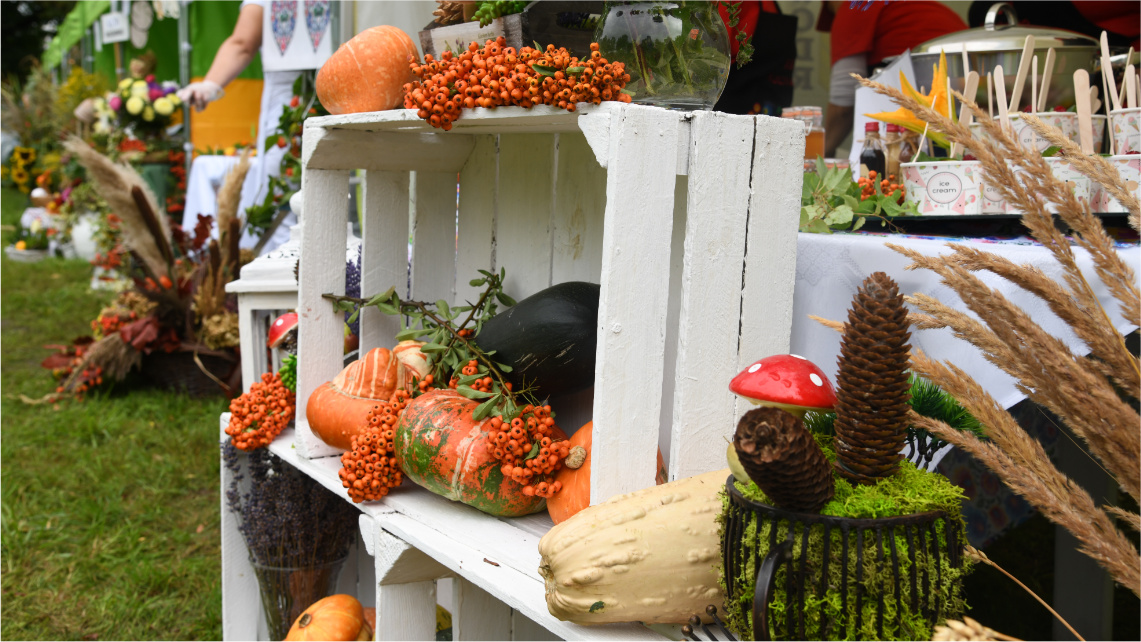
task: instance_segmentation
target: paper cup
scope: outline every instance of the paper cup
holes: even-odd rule
[[[1141,199],[1141,155],[1131,154],[1133,155],[1121,155],[1109,157],[1107,160],[1114,166],[1126,187],[1137,197]],[[1125,207],[1098,183],[1093,183],[1092,206],[1093,211],[1103,213],[1122,213],[1127,212]]]
[[[1068,184],[1072,192],[1079,202],[1091,204],[1092,187],[1090,179],[1076,170],[1064,158],[1045,158],[1055,178]],[[1057,210],[1055,205],[1050,205],[1048,211],[1055,214]]]
[[[981,188],[982,178],[981,164],[977,161],[941,161],[937,162],[902,163],[901,167],[904,183],[906,201],[916,203],[920,215],[975,215],[983,213]]]
[[[1119,154],[1127,154],[1141,152],[1141,130],[1139,126],[1141,122],[1141,108],[1114,110],[1110,112],[1111,133],[1114,141],[1114,153]]]
[[[1061,130],[1065,137],[1077,144],[1080,140],[1077,114],[1073,112],[1039,112],[1034,114],[1046,124]],[[1040,136],[1026,123],[1021,118],[1022,114],[1010,114],[1011,124],[1017,138],[1022,146],[1028,149],[1041,152],[1051,145],[1046,139]],[[1093,139],[1095,153],[1100,153],[1103,144],[1106,121],[1106,116],[1092,115]],[[986,140],[990,138],[984,131],[980,124],[972,122],[970,128],[974,136]]]

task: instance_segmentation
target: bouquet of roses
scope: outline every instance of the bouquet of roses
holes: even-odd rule
[[[169,81],[157,83],[153,74],[142,79],[128,78],[121,81],[114,93],[107,98],[97,102],[95,106],[96,112],[101,117],[96,125],[96,130],[110,129],[109,117],[113,116],[121,127],[129,127],[139,132],[158,133],[170,124],[172,116],[181,103],[176,93],[179,84]]]

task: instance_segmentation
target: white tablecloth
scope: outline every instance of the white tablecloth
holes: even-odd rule
[[[857,234],[820,235],[801,233],[799,237],[790,352],[809,358],[835,381],[841,334],[807,318],[810,314],[833,320],[846,321],[848,308],[860,284],[872,272],[883,271],[898,283],[903,294],[924,293],[963,310],[965,306],[953,291],[940,283],[937,275],[928,270],[907,271],[908,258],[884,246],[889,242],[932,255],[948,253],[947,239]],[[913,330],[911,344],[935,359],[950,361],[970,374],[1004,407],[1008,408],[1025,398],[1015,387],[1013,379],[984,359],[980,352],[968,343],[954,337],[949,329],[936,330]],[[1063,322],[1037,297],[990,273],[979,273],[986,284],[1001,290],[1008,299],[1029,313],[1045,330],[1061,338],[1081,355],[1088,351]],[[1014,242],[991,242],[974,239],[955,242],[1000,254],[1018,264],[1029,263],[1037,266],[1049,277],[1060,280],[1061,270],[1044,247]],[[1116,326],[1125,333],[1137,328],[1136,321],[1122,318],[1118,305],[1095,275],[1088,253],[1077,247],[1078,263]],[[1141,249],[1135,246],[1117,250],[1140,275]]]

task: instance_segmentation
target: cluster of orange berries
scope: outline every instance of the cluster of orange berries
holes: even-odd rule
[[[80,372],[76,384],[73,389],[78,401],[83,401],[83,394],[93,388],[103,383],[103,367],[95,365],[84,369]],[[82,357],[76,357],[67,372],[68,375],[82,363]],[[55,389],[57,394],[65,392],[65,386],[60,386]]]
[[[401,414],[411,399],[410,392],[398,388],[390,400],[380,402],[371,408],[367,417],[367,426],[363,432],[352,439],[352,448],[341,456],[342,469],[338,472],[343,486],[354,503],[378,500],[388,494],[389,490],[401,484],[403,475],[394,451],[395,430]]]
[[[293,418],[295,407],[295,395],[286,387],[277,373],[264,373],[260,382],[253,383],[248,391],[230,402],[231,420],[225,431],[236,448],[247,451],[266,446],[277,437]]]
[[[621,91],[630,78],[621,62],[611,63],[601,56],[597,43],[592,43],[590,59],[582,61],[570,55],[566,49],[548,45],[544,52],[527,46],[517,50],[506,46],[506,39],[501,36],[493,41],[488,39],[482,49],[474,41],[459,55],[446,50],[437,61],[428,53],[423,64],[412,61],[409,66],[418,80],[404,85],[404,108],[418,110],[418,116],[438,128],[449,131],[463,108],[490,108],[514,105],[526,108],[541,104],[554,105],[573,112],[579,102],[598,104],[604,100],[631,101],[630,96]]]
[[[862,201],[875,196],[876,192],[876,179],[879,173],[874,170],[870,170],[868,176],[859,178],[857,182],[861,189],[861,193],[860,197]],[[882,194],[890,196],[894,194],[898,191],[899,195],[897,201],[902,204],[904,197],[904,189],[903,185],[893,182],[897,179],[893,173],[886,178],[879,181],[880,191]]]
[[[562,462],[569,453],[569,442],[565,440],[553,441],[552,437],[557,427],[552,417],[550,405],[538,406],[526,405],[519,416],[505,423],[501,417],[493,417],[487,434],[493,457],[501,463],[502,474],[522,485],[524,494],[530,496],[536,495],[548,498],[561,490],[561,483],[542,481],[540,477],[551,475],[561,468]]]
[[[484,377],[473,381],[467,385],[474,390],[482,392],[492,392],[493,380],[491,376],[484,376]],[[478,360],[470,360],[461,370],[462,375],[467,376],[475,375],[479,373]],[[451,388],[456,388],[458,383],[458,378],[453,377],[450,383]],[[512,384],[508,382],[504,385],[508,391],[512,391]]]

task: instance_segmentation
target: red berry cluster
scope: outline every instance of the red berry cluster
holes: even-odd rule
[[[492,417],[488,434],[493,457],[502,463],[501,470],[504,476],[524,485],[523,492],[529,496],[536,495],[549,498],[561,489],[561,483],[544,481],[540,477],[552,475],[560,469],[562,460],[569,454],[569,442],[565,440],[552,441],[557,427],[552,417],[550,405],[538,406],[526,405],[518,417],[505,422],[499,417]]]
[[[399,388],[390,400],[379,402],[370,409],[365,430],[353,438],[351,450],[344,453],[341,458],[342,465],[339,476],[351,499],[356,503],[381,499],[393,488],[401,484],[403,475],[394,451],[395,430],[401,414],[411,399],[410,393]]]
[[[548,45],[545,51],[523,46],[520,50],[508,46],[502,36],[493,41],[489,39],[481,49],[474,41],[459,56],[446,50],[437,61],[428,53],[423,64],[413,61],[409,66],[418,80],[404,85],[404,108],[418,110],[418,116],[446,132],[459,117],[462,109],[485,108],[513,105],[526,108],[541,104],[554,105],[573,112],[579,102],[598,104],[606,99],[630,103],[630,96],[620,91],[630,79],[622,62],[611,63],[601,56],[597,43],[592,43],[589,60],[579,60],[564,49]]]
[[[274,440],[293,418],[295,407],[295,394],[285,387],[278,373],[264,373],[261,381],[251,385],[250,390],[230,402],[231,419],[226,431],[235,447],[242,450],[249,451],[266,446]]]

